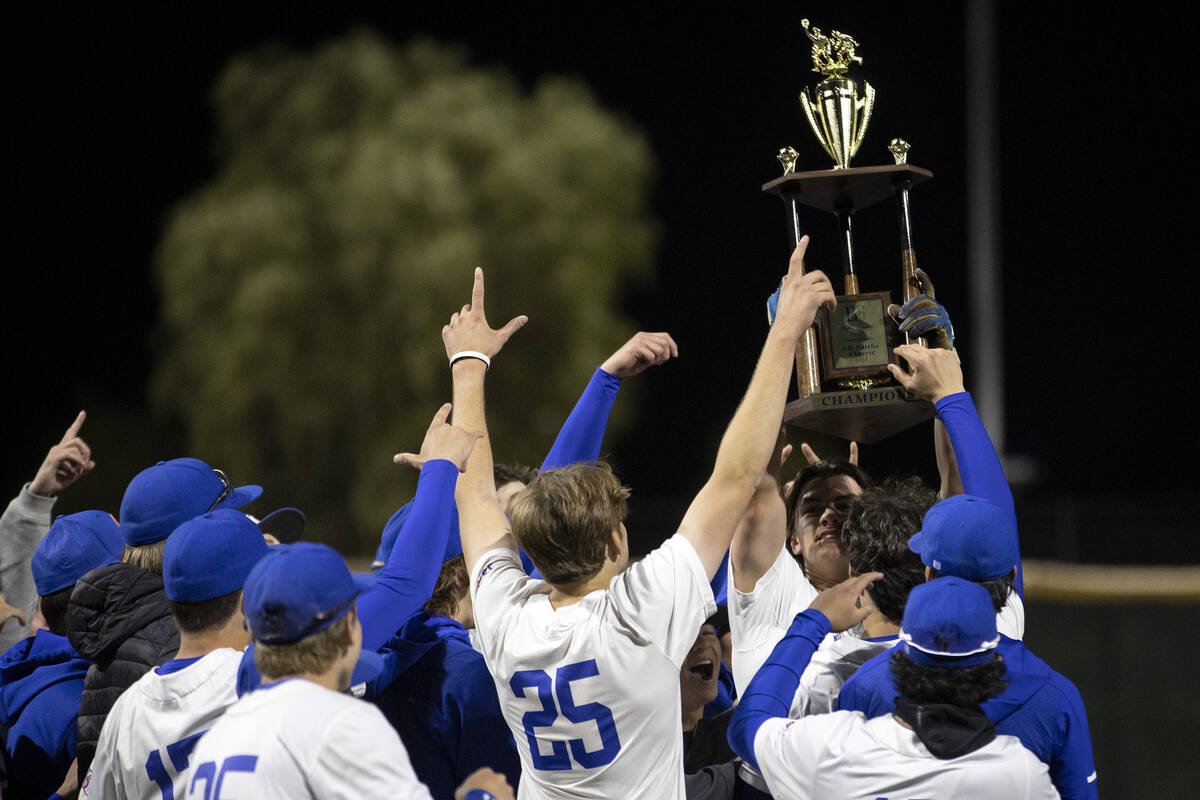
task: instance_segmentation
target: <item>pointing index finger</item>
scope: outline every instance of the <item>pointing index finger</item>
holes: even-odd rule
[[[803,275],[805,270],[804,259],[809,241],[809,237],[805,234],[800,240],[791,257],[789,264],[788,276],[794,278],[798,278]]]
[[[483,308],[484,296],[484,279],[482,267],[476,267],[474,275],[474,282],[472,292],[471,310],[480,312]]]
[[[77,436],[86,418],[86,411],[81,410],[71,425],[67,430],[59,444],[68,442]]]

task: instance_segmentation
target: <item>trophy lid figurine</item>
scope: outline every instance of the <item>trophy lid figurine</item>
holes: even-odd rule
[[[859,93],[859,84],[844,75],[853,63],[862,64],[862,58],[854,53],[859,42],[845,34],[833,29],[827,37],[816,27],[810,27],[809,19],[803,19],[801,24],[812,43],[811,54],[814,72],[824,75],[825,79],[809,90],[800,94],[800,101],[810,125],[825,150],[835,162],[835,169],[847,168],[862,142],[869,122],[875,99],[875,91],[867,81],[861,82],[862,94]]]

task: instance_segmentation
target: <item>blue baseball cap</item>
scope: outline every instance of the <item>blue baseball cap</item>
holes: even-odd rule
[[[119,562],[125,545],[125,541],[116,521],[110,513],[96,509],[57,517],[33,553],[31,567],[38,596],[44,597],[72,586],[85,574],[98,567]]]
[[[289,644],[324,630],[349,610],[358,596],[375,585],[371,575],[352,574],[341,556],[326,545],[309,542],[298,543],[271,547],[246,578],[243,593],[243,610],[250,632],[256,641],[270,645]]]
[[[1000,577],[1010,572],[1020,560],[1018,533],[1014,517],[987,499],[969,495],[957,495],[933,505],[925,514],[921,530],[912,536],[908,543],[910,550],[918,554],[925,565],[945,575],[951,575],[974,581],[983,581]]]
[[[990,660],[999,641],[996,625],[996,617],[990,595],[986,589],[972,581],[952,576],[948,576],[916,586],[909,593],[898,638],[904,643],[905,653],[914,662],[927,665],[961,667],[978,665]]]
[[[262,495],[262,487],[254,485],[232,487],[225,476],[201,460],[192,458],[179,458],[157,464],[142,471],[130,483],[125,492],[120,509],[120,525],[128,545],[144,545],[165,539],[184,522],[212,510],[228,508],[240,508]]]
[[[184,522],[167,538],[163,553],[163,580],[167,598],[173,601],[193,603],[213,599],[242,588],[249,573],[269,549],[258,526],[246,515],[234,509],[219,509]]]
[[[381,537],[380,544],[370,568],[376,572],[384,567],[389,559],[400,532],[406,523],[416,499],[410,501],[395,512],[385,525]],[[452,510],[450,525],[450,530],[442,560],[443,563],[462,554],[462,548],[457,507]]]

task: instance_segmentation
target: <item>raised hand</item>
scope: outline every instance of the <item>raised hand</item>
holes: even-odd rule
[[[399,453],[393,456],[394,463],[412,466],[419,470],[426,461],[436,459],[448,460],[456,465],[460,472],[464,471],[469,456],[476,442],[482,437],[482,433],[470,432],[447,423],[452,406],[445,402],[436,413],[427,431],[418,454],[406,453]]]
[[[514,800],[515,796],[513,791],[505,776],[488,767],[483,767],[470,774],[454,793],[455,800],[465,800],[472,790],[481,790],[489,793],[498,800]]]
[[[829,619],[833,633],[843,631],[862,621],[873,612],[874,606],[864,594],[873,582],[883,577],[881,572],[873,572],[858,576],[852,577],[822,592],[812,602],[808,608],[820,611]]]
[[[67,430],[58,444],[51,447],[29,487],[32,493],[45,497],[55,496],[92,470],[96,464],[91,459],[91,449],[78,434],[86,418],[86,411],[80,411],[75,420]]]
[[[801,451],[809,466],[816,463],[821,459],[807,443],[802,443],[801,447]],[[851,440],[849,450],[849,464],[858,465],[859,461],[859,452],[857,443]]]
[[[450,323],[442,328],[442,336],[448,358],[459,352],[470,351],[480,352],[490,358],[495,356],[513,334],[528,322],[528,316],[522,315],[514,318],[498,330],[491,329],[486,318],[484,306],[484,276],[481,268],[475,269],[471,302],[451,316]]]
[[[948,395],[965,391],[960,361],[956,351],[921,347],[917,345],[902,345],[895,348],[895,353],[905,359],[910,367],[908,373],[895,364],[889,364],[888,369],[904,388],[931,402],[935,402]]]
[[[954,333],[952,323],[945,307],[938,303],[935,298],[935,291],[932,281],[924,271],[918,267],[915,278],[909,278],[920,293],[900,306],[893,304],[887,310],[900,324],[898,329],[902,332],[924,337],[931,347],[950,350],[954,349]]]
[[[638,332],[600,366],[604,371],[619,378],[623,378],[639,374],[649,367],[659,365],[674,357],[678,357],[678,346],[667,332]]]
[[[811,326],[819,307],[824,306],[831,310],[836,309],[836,296],[830,282],[823,272],[816,270],[805,272],[804,257],[810,238],[804,235],[792,254],[787,275],[783,279],[780,287],[778,304],[772,330],[782,330],[788,337],[798,339]]]

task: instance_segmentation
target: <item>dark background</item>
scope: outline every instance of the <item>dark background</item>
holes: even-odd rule
[[[10,56],[26,66],[10,113],[12,189],[5,339],[13,359],[10,419],[20,420],[5,469],[22,476],[76,407],[117,405],[143,413],[157,307],[148,268],[166,209],[211,176],[209,87],[230,55],[272,40],[306,48],[362,24],[400,41],[421,33],[468,45],[479,63],[507,68],[528,84],[544,73],[577,74],[594,87],[602,102],[643,126],[661,163],[655,208],[663,227],[657,284],[628,298],[644,327],[673,331],[684,353],[678,364],[650,375],[641,427],[612,450],[634,486],[660,492],[696,484],[743,386],[762,333],[762,297],[785,265],[787,250],[781,209],[757,187],[779,171],[773,153],[784,143],[801,150],[800,169],[827,167],[794,97],[813,77],[799,17],[854,33],[880,99],[857,164],[887,163],[883,145],[894,132],[914,142],[911,161],[935,171],[936,181],[914,192],[916,239],[920,261],[938,280],[941,297],[965,329],[963,8],[952,2],[910,6],[781,3],[705,12],[679,5],[582,14],[570,7],[533,13],[403,7],[331,9],[280,4],[204,11],[135,4],[106,8],[52,4],[24,12],[24,25],[10,25]],[[1190,485],[1196,471],[1189,452],[1197,441],[1190,423],[1191,308],[1175,281],[1196,249],[1184,246],[1194,160],[1181,130],[1182,48],[1171,46],[1171,20],[1078,16],[1063,8],[1005,3],[999,9],[999,105],[1010,452],[1031,456],[1043,467],[1043,487],[1067,493],[1098,491],[1132,498]],[[894,282],[894,219],[887,203],[857,217],[866,274]],[[813,263],[836,265],[831,222],[812,213]],[[870,452],[868,464],[928,469],[927,448],[914,443],[912,457]],[[1147,461],[1178,461],[1175,470],[1130,469]],[[909,449],[910,436],[878,451]]]
[[[914,144],[909,160],[936,173],[912,195],[917,253],[957,323],[968,381],[971,375],[965,279],[964,6],[958,3],[773,3],[734,5],[638,4],[602,12],[573,5],[515,7],[394,3],[384,5],[264,3],[187,9],[173,4],[37,4],[9,13],[6,57],[9,62],[7,264],[1,327],[8,357],[7,442],[1,485],[20,486],[79,407],[93,415],[84,431],[102,468],[106,452],[135,446],[146,464],[183,453],[182,436],[149,418],[145,387],[153,363],[157,300],[148,276],[166,210],[215,173],[208,91],[230,56],[272,41],[304,49],[363,25],[401,43],[418,34],[467,45],[477,63],[508,69],[527,85],[546,73],[576,74],[592,86],[603,104],[634,121],[648,135],[660,166],[654,208],[662,227],[656,282],[626,298],[642,327],[673,332],[683,352],[678,362],[645,375],[637,427],[605,449],[637,492],[631,529],[644,547],[662,537],[704,477],[723,426],[738,400],[763,334],[763,299],[786,266],[787,240],[780,203],[758,189],[780,171],[774,153],[787,143],[801,151],[798,170],[828,167],[795,97],[814,80],[800,18],[854,34],[866,63],[853,73],[872,82],[879,95],[856,166],[890,162],[885,142],[899,134]],[[998,110],[1002,212],[1008,452],[1034,459],[1041,478],[1018,488],[1027,554],[1097,562],[1200,562],[1186,505],[1195,481],[1193,236],[1195,161],[1182,20],[1148,3],[1131,15],[1102,14],[1087,5],[1004,2],[998,8]],[[865,284],[897,290],[894,209],[885,203],[855,217]],[[864,464],[877,474],[912,470],[934,478],[927,425],[865,451]],[[814,238],[811,263],[837,268],[833,220],[813,213],[804,219]],[[152,443],[115,441],[105,432],[105,417],[145,419]],[[115,510],[126,476],[94,477],[84,499]]]
[[[305,49],[360,25],[400,42],[420,34],[467,45],[477,63],[508,69],[527,85],[548,72],[580,76],[602,101],[644,129],[660,163],[654,208],[662,229],[656,282],[625,299],[643,328],[673,332],[681,359],[644,375],[637,424],[605,449],[635,491],[630,529],[643,549],[663,538],[705,476],[721,432],[743,389],[764,332],[763,300],[786,266],[788,250],[782,208],[758,188],[780,172],[774,153],[787,143],[801,151],[799,170],[828,167],[795,98],[814,79],[800,19],[854,34],[866,63],[853,73],[878,89],[875,115],[855,165],[888,163],[887,140],[900,135],[914,144],[910,160],[937,175],[912,195],[917,253],[956,321],[969,383],[972,369],[965,281],[964,6],[957,3],[777,3],[642,4],[600,11],[574,4],[543,6],[400,3],[375,6],[259,3],[189,9],[173,4],[25,4],[7,13],[7,251],[0,334],[5,344],[7,437],[0,484],[15,493],[80,407],[92,415],[83,433],[96,450],[97,473],[59,505],[62,512],[94,504],[116,511],[127,475],[102,476],[106,455],[136,449],[141,464],[182,454],[182,436],[149,418],[146,394],[158,310],[149,267],[167,210],[215,173],[208,91],[229,57],[272,40]],[[1191,509],[1195,498],[1195,182],[1190,25],[1159,4],[1144,3],[1121,14],[1101,13],[1095,4],[998,2],[998,89],[1008,452],[1033,458],[1041,477],[1017,489],[1024,555],[1110,563],[1200,563]],[[1199,656],[1184,629],[1195,608],[1030,605],[1030,644],[1080,685],[1088,706],[1106,796],[1182,796],[1195,784],[1196,768],[1188,755],[1200,706],[1194,684],[1178,684],[1178,666]],[[864,281],[897,281],[894,212],[886,204],[857,216]],[[934,478],[928,426],[864,450],[864,464],[877,475],[909,470]],[[837,265],[832,221],[811,215],[813,265]],[[147,441],[119,442],[105,420],[144,420]]]

